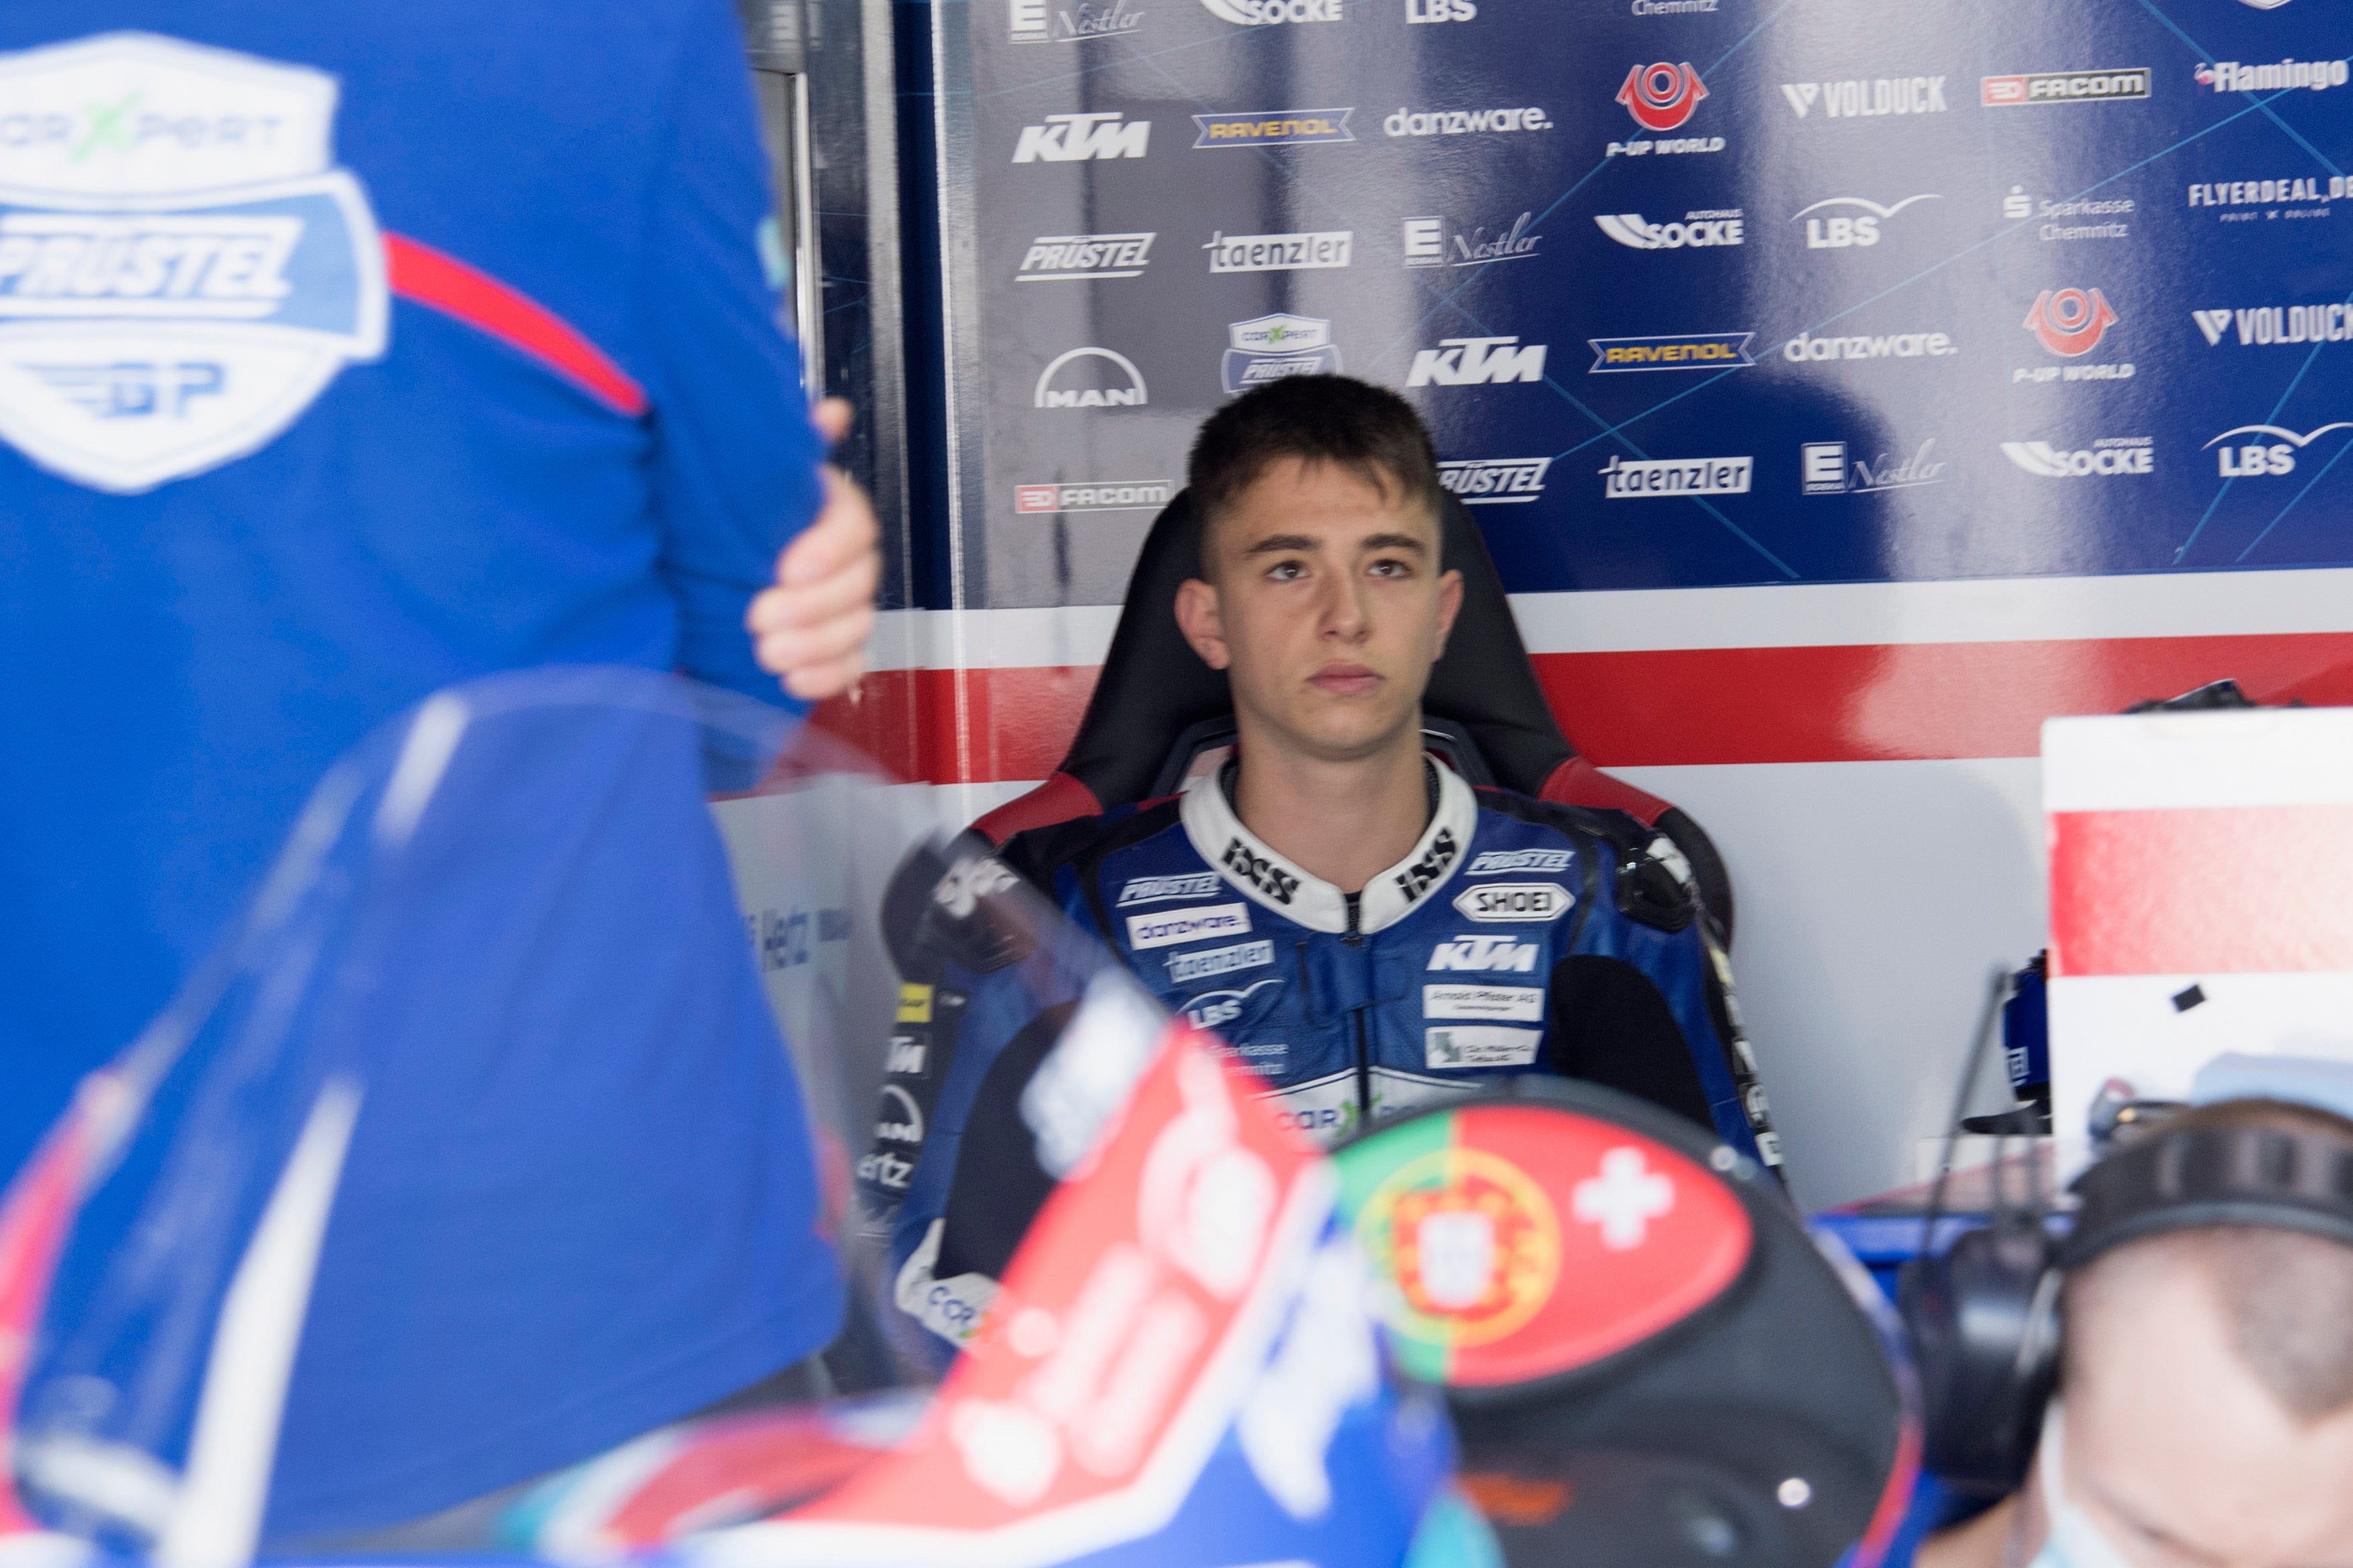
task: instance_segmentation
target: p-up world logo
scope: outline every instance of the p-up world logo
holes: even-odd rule
[[[2295,471],[2296,452],[2327,433],[2353,428],[2353,422],[2335,422],[2301,435],[2281,426],[2267,424],[2244,426],[2224,432],[2205,444],[2207,448],[2218,447],[2218,472],[2223,478],[2276,477]],[[2221,444],[2242,437],[2258,437],[2234,447]],[[2266,444],[2259,438],[2268,436],[2284,444]]]
[[[1036,381],[1033,405],[1040,409],[1100,408],[1143,406],[1149,401],[1145,381],[1135,364],[1124,355],[1105,348],[1088,346],[1067,351],[1050,363]],[[1084,376],[1084,361],[1102,361],[1112,369],[1097,376],[1109,384],[1083,386],[1070,384]]]
[[[146,34],[122,33],[16,54],[0,64],[0,435],[40,466],[96,489],[130,494],[211,468],[259,448],[294,423],[347,363],[380,357],[386,341],[387,293],[381,238],[359,183],[331,162],[337,86],[325,73]]]
[[[1542,382],[1547,345],[1535,344],[1514,347],[1520,341],[1516,336],[1441,339],[1440,348],[1418,350],[1409,371],[1407,386],[1495,384]]]
[[[1046,115],[1045,123],[1023,127],[1010,162],[1017,164],[1044,162],[1086,161],[1146,157],[1151,124],[1149,121],[1124,122],[1121,111],[1093,111]]]
[[[1707,89],[1691,64],[1661,61],[1631,68],[1615,99],[1642,128],[1656,132],[1678,128],[1688,121],[1701,100],[1709,96]]]

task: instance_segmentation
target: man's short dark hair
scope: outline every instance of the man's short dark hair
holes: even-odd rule
[[[1285,458],[1338,465],[1388,493],[1394,487],[1408,502],[1420,502],[1438,516],[1441,491],[1432,443],[1415,409],[1395,393],[1351,377],[1316,374],[1284,377],[1250,391],[1217,411],[1202,426],[1190,451],[1187,483],[1202,521],[1203,572],[1208,573],[1209,528],[1271,465]]]

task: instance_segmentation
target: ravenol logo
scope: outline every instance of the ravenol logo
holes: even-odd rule
[[[1119,110],[1046,115],[1044,124],[1023,127],[1010,162],[1020,164],[1039,161],[1053,162],[1145,158],[1152,122],[1145,121],[1124,122]]]
[[[1339,351],[1331,342],[1330,321],[1280,313],[1229,324],[1229,345],[1221,358],[1221,382],[1228,394],[1240,393],[1270,381],[1294,374],[1337,374],[1342,367]]]
[[[1355,142],[1347,124],[1354,109],[1346,108],[1192,116],[1199,131],[1194,148],[1250,146],[1293,142]]]
[[[1535,344],[1514,347],[1520,341],[1516,336],[1441,339],[1440,348],[1417,350],[1407,381],[1408,388],[1430,385],[1467,385],[1542,382],[1548,345]]]
[[[1597,354],[1588,374],[1631,372],[1710,370],[1753,365],[1747,347],[1753,332],[1728,332],[1587,340]]]
[[[346,363],[378,358],[386,343],[387,292],[381,239],[363,192],[348,173],[329,166],[337,87],[324,73],[148,35],[124,33],[17,54],[0,65],[0,436],[43,467],[97,489],[131,494],[234,460],[267,444],[301,416]]]

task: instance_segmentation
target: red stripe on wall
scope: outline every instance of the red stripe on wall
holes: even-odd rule
[[[2052,974],[2060,976],[2353,971],[2353,884],[2344,870],[2353,860],[2353,805],[2206,808],[2053,814],[2052,820]]]
[[[390,289],[398,296],[441,311],[543,363],[620,414],[635,418],[646,411],[649,400],[641,386],[575,328],[521,292],[445,253],[404,236],[384,235]]]
[[[857,701],[839,698],[819,706],[814,722],[856,745],[899,777],[937,784],[1041,780],[1058,765],[1074,736],[1099,673],[1097,667],[1036,667],[1010,668],[889,670],[871,673],[862,679]]]

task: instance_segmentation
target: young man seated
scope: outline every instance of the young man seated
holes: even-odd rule
[[[1462,601],[1461,574],[1440,569],[1440,481],[1430,442],[1413,410],[1392,393],[1344,377],[1304,375],[1240,396],[1205,423],[1191,454],[1188,482],[1202,519],[1200,576],[1181,585],[1175,614],[1192,648],[1230,680],[1238,739],[1234,756],[1175,797],[1016,835],[999,858],[1112,950],[1166,1006],[1214,1031],[1293,1124],[1326,1143],[1387,1117],[1535,1071],[1582,1078],[1633,1093],[1708,1127],[1742,1156],[1778,1161],[1721,952],[1686,880],[1642,847],[1654,837],[1630,819],[1472,787],[1423,751],[1420,699]],[[893,1079],[886,1146],[906,1192],[892,1230],[900,1305],[950,1339],[967,1333],[1053,1178],[1039,1165],[1021,1093],[1070,1015],[993,958],[968,952],[941,971],[923,1081]],[[961,905],[1005,872],[962,867],[942,884],[941,901]]]

